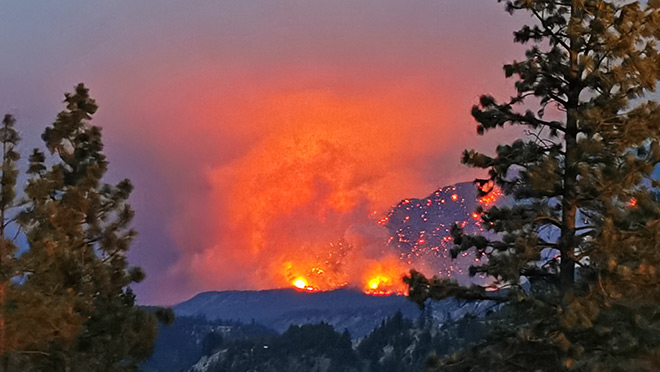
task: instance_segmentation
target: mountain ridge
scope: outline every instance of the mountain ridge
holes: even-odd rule
[[[380,322],[398,311],[411,320],[421,315],[421,310],[404,296],[394,295],[375,296],[366,294],[355,289],[342,288],[331,291],[309,292],[293,289],[274,289],[254,291],[211,291],[203,292],[173,307],[175,315],[191,317],[200,316],[210,320],[235,320],[247,323],[256,322],[280,332],[284,331],[291,325],[325,322],[340,330],[348,329],[354,337],[361,337],[377,326]]]

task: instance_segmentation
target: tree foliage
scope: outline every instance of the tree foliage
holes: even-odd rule
[[[487,259],[469,269],[471,274],[490,277],[489,285],[464,287],[449,279],[427,278],[414,270],[407,279],[411,298],[421,304],[426,300],[453,297],[469,300],[490,300],[509,304],[516,317],[486,343],[441,362],[436,368],[450,370],[554,371],[568,369],[589,371],[658,370],[660,357],[660,234],[660,208],[652,190],[651,172],[660,160],[660,106],[646,94],[655,90],[660,76],[660,60],[656,43],[660,35],[660,1],[548,0],[506,0],[507,11],[529,13],[535,21],[514,33],[515,42],[529,45],[524,59],[504,66],[505,76],[515,78],[516,95],[503,102],[484,95],[472,111],[480,134],[508,125],[522,126],[528,136],[497,148],[494,156],[466,150],[463,155],[464,164],[488,170],[488,178],[475,180],[484,194],[497,185],[515,201],[511,206],[493,207],[482,214],[482,225],[490,232],[482,236],[469,236],[456,227],[451,231],[456,245],[452,254],[471,251]]]
[[[36,149],[30,154],[23,199],[16,200],[15,186],[18,173],[15,163],[18,158],[16,147],[19,138],[13,127],[14,119],[6,116],[0,134],[3,147],[2,176],[0,180],[0,219],[3,225],[0,231],[2,295],[2,361],[1,370],[104,371],[132,371],[151,354],[157,328],[157,315],[171,315],[165,311],[150,313],[136,306],[130,284],[141,281],[145,274],[138,268],[129,266],[126,255],[136,232],[130,227],[134,213],[127,201],[132,190],[130,180],[123,180],[112,186],[103,181],[108,165],[103,149],[101,129],[89,123],[98,108],[85,86],[80,83],[73,93],[65,94],[65,109],[58,114],[54,123],[44,131],[42,136],[47,152]],[[24,237],[27,243],[18,255],[16,244],[4,234],[9,227]]]

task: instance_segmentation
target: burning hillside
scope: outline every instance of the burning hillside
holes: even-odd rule
[[[405,288],[400,279],[413,267],[428,272],[449,277],[464,278],[467,267],[478,259],[465,254],[454,261],[449,259],[449,250],[452,246],[450,230],[455,223],[464,228],[467,233],[474,233],[484,231],[480,224],[480,216],[474,211],[479,204],[486,208],[495,203],[500,194],[498,189],[484,197],[478,199],[475,186],[469,182],[442,188],[423,199],[407,199],[402,201],[376,223],[387,230],[389,234],[386,242],[387,252],[381,260],[372,260],[360,268],[360,275],[352,276],[349,270],[355,268],[350,261],[355,258],[355,247],[346,242],[330,243],[324,257],[313,261],[297,260],[293,259],[284,263],[282,273],[290,282],[292,286],[307,291],[329,290],[345,286],[356,287],[369,294],[380,295],[395,293],[403,293]]]

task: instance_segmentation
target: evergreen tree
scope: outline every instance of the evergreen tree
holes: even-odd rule
[[[66,109],[59,113],[54,124],[42,134],[49,156],[35,148],[29,159],[28,179],[20,209],[14,216],[28,243],[25,253],[17,256],[11,241],[5,238],[4,228],[0,230],[3,287],[9,288],[6,305],[2,307],[6,326],[1,330],[6,340],[3,350],[4,370],[103,371],[134,371],[151,353],[157,330],[157,316],[170,317],[172,313],[162,310],[152,313],[137,307],[129,284],[143,280],[144,274],[139,268],[129,267],[126,256],[135,232],[130,226],[134,214],[127,200],[133,188],[127,179],[113,185],[102,182],[108,163],[102,151],[101,129],[89,123],[98,107],[85,86],[79,83],[74,93],[65,94]],[[5,209],[13,205],[13,188],[17,174],[14,163],[18,156],[14,148],[18,137],[13,130],[13,120],[6,119],[0,137],[3,142],[4,156],[0,195],[0,219],[6,223]],[[10,270],[4,268],[11,262]]]
[[[452,280],[425,277],[414,270],[407,279],[411,298],[422,305],[429,297],[436,300],[452,297],[468,300],[490,300],[508,304],[512,320],[485,343],[429,367],[447,370],[555,371],[569,369],[588,371],[648,371],[660,369],[660,287],[658,283],[660,268],[660,209],[650,189],[650,175],[660,159],[660,106],[645,94],[656,89],[660,71],[660,60],[656,43],[660,35],[660,1],[550,0],[506,0],[508,12],[527,11],[535,20],[514,33],[516,43],[531,44],[523,59],[504,66],[506,77],[516,77],[516,95],[503,103],[484,95],[472,110],[479,134],[508,124],[524,127],[527,137],[497,148],[495,156],[465,150],[463,163],[488,170],[489,178],[475,180],[485,195],[496,185],[515,200],[514,205],[482,211],[482,224],[491,234],[468,236],[455,226],[452,233],[456,245],[452,252],[454,256],[470,250],[487,259],[469,269],[471,274],[490,277],[489,285],[464,287]]]
[[[0,355],[17,346],[12,341],[12,331],[8,332],[7,326],[14,323],[8,321],[8,308],[7,303],[8,293],[11,288],[10,281],[15,274],[15,262],[14,255],[16,251],[16,246],[11,239],[6,239],[6,231],[10,218],[9,213],[15,205],[15,189],[18,172],[16,166],[16,162],[20,157],[16,149],[20,138],[14,127],[15,119],[10,115],[5,115],[0,130],[0,141],[2,145],[2,166],[0,180],[0,299]]]

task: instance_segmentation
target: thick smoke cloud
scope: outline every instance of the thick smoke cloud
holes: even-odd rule
[[[388,98],[353,96],[344,92],[308,92],[278,94],[259,104],[254,125],[270,128],[266,134],[242,156],[230,163],[210,170],[208,175],[216,202],[209,204],[213,207],[201,212],[193,208],[189,215],[208,215],[217,227],[212,245],[192,255],[191,269],[204,274],[205,282],[212,287],[224,285],[262,288],[287,285],[295,278],[317,265],[316,261],[330,250],[330,245],[344,240],[351,247],[349,263],[362,267],[371,260],[381,259],[384,252],[367,247],[380,241],[383,249],[384,235],[364,243],[362,230],[385,212],[388,207],[402,195],[432,189],[434,185],[424,181],[414,166],[418,159],[429,155],[436,146],[447,146],[442,127],[436,124],[447,119],[442,106],[410,101],[410,97],[402,96]],[[342,280],[333,278],[332,283],[347,281],[353,285],[362,285],[362,273],[346,274],[358,268],[343,268],[327,275],[346,277]],[[216,269],[238,263],[244,263],[240,270],[253,271],[250,275],[239,275],[239,282],[231,283],[237,274]],[[286,268],[279,269],[288,262],[298,266],[287,272]],[[179,239],[187,240],[185,227]]]

